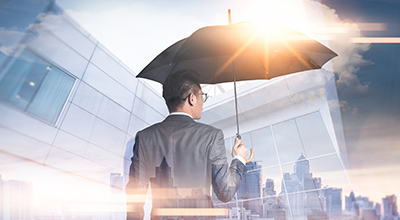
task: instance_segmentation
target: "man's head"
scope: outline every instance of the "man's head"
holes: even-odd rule
[[[189,69],[184,69],[176,72],[170,75],[165,81],[163,85],[163,98],[165,99],[169,112],[174,112],[182,109],[189,111],[188,113],[192,115],[196,119],[200,119],[203,103],[201,95],[202,93],[200,85],[200,75],[196,72]]]

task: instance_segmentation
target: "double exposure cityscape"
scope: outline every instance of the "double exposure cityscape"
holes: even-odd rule
[[[388,195],[382,198],[382,202],[375,202],[366,197],[353,193],[342,196],[342,189],[328,186],[322,187],[322,177],[313,177],[308,160],[302,154],[296,162],[292,173],[284,173],[281,182],[281,192],[276,192],[274,179],[267,179],[263,184],[260,170],[263,168],[255,162],[249,162],[246,166],[249,170],[237,194],[233,200],[227,203],[219,202],[214,193],[213,197],[216,209],[223,208],[224,210],[217,219],[275,219],[279,220],[292,219],[374,219],[395,220],[399,219],[396,195]],[[112,207],[119,206],[123,208],[124,204],[120,202],[108,202],[98,207],[104,210],[85,210],[80,208],[84,203],[72,204],[59,198],[42,197],[41,200],[47,200],[44,205],[38,205],[35,201],[35,193],[33,183],[15,180],[1,180],[0,187],[2,205],[1,209],[3,219],[116,219],[125,215],[119,210]],[[152,190],[155,194],[153,200],[157,207],[174,207],[197,208],[206,207],[207,197],[201,189],[192,189],[191,195],[183,198],[174,187],[171,175],[171,168],[165,160],[157,168],[155,177],[151,178]],[[110,178],[110,193],[115,196],[122,195],[123,177],[118,173],[111,173]],[[201,219],[205,218],[200,214],[194,217],[174,216],[163,216],[159,219]],[[70,198],[74,200],[79,198]]]
[[[143,203],[144,220],[166,220],[400,220],[397,198],[400,194],[400,98],[400,68],[398,60],[400,53],[400,2],[388,0],[246,0],[197,1],[55,0],[0,0],[0,220],[129,220],[128,202]],[[135,76],[151,61],[167,48],[180,42],[202,27],[228,25],[232,17],[234,22],[249,21],[267,27],[274,25],[291,28],[304,34],[307,39],[295,39],[306,44],[316,42],[338,54],[320,67],[263,80],[247,80],[214,84],[202,84],[203,99],[201,118],[195,122],[213,126],[219,133],[218,158],[229,164],[233,161],[248,169],[240,187],[229,201],[220,201],[213,189],[185,187],[175,175],[177,170],[186,171],[194,167],[176,166],[176,161],[165,156],[156,166],[148,169],[144,194],[130,196],[127,189],[137,133],[167,118],[170,113],[163,97],[161,84]],[[254,150],[254,158],[244,165],[231,154],[240,127],[241,138],[246,148]],[[319,52],[309,51],[293,56],[303,62],[323,58]],[[235,56],[222,58],[215,62],[233,70],[235,66],[226,64],[239,57],[243,47]],[[291,59],[279,55],[280,49],[256,55],[260,57],[276,56],[278,61]],[[189,179],[191,183],[203,182],[212,185],[212,180]],[[179,68],[171,61],[160,68]],[[252,70],[258,61],[250,60],[247,67]],[[208,165],[198,170],[212,170]],[[196,156],[188,159],[192,163]],[[197,130],[190,137],[198,135]]]

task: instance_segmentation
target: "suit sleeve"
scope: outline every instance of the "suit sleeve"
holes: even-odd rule
[[[131,159],[132,162],[130,167],[129,174],[129,182],[127,183],[126,190],[127,217],[127,220],[132,220],[143,219],[144,215],[144,211],[143,207],[144,205],[147,192],[148,185],[142,187],[140,184],[139,178],[141,170],[142,165],[140,160],[139,147],[139,139],[138,141],[139,136],[137,135],[135,139],[135,143],[133,149],[133,155]]]
[[[226,154],[224,138],[222,131],[218,129],[214,143],[210,150],[209,159],[211,163],[212,181],[212,186],[215,193],[219,200],[223,202],[227,202],[231,200],[241,185],[243,178],[247,171],[246,166],[242,162],[237,159],[233,159],[230,165],[228,165]]]

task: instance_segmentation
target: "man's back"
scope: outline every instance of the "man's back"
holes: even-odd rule
[[[207,94],[202,92],[200,85],[200,76],[192,70],[181,70],[167,77],[163,85],[163,97],[171,114],[162,122],[149,127],[137,133],[133,151],[132,163],[130,167],[129,180],[126,190],[128,196],[127,203],[127,219],[143,219],[143,206],[148,184],[151,184],[153,202],[152,207],[152,217],[167,216],[178,217],[189,210],[194,211],[186,214],[192,215],[193,219],[212,219],[214,210],[211,198],[211,185],[217,197],[224,202],[231,200],[238,189],[247,170],[244,164],[244,160],[247,156],[247,149],[241,141],[237,138],[232,149],[233,160],[228,166],[225,150],[223,134],[221,130],[196,122],[192,119],[200,119],[204,103],[207,99]],[[202,208],[200,212],[198,208]]]
[[[211,185],[213,185],[214,190],[218,198],[223,201],[229,201],[240,186],[243,176],[247,170],[244,164],[238,160],[234,160],[229,167],[227,160],[222,131],[211,126],[195,122],[191,117],[184,115],[170,115],[162,122],[149,127],[137,133],[135,141],[134,152],[130,169],[130,180],[127,186],[127,193],[132,194],[145,193],[149,182],[151,183],[153,203],[152,210],[152,217],[156,216],[160,213],[159,210],[182,208],[213,208],[213,204],[211,198]],[[141,206],[144,204],[139,204],[138,210],[140,213]]]
[[[155,177],[156,171],[156,167],[160,166],[164,158],[171,169],[171,176],[173,180],[173,187],[177,187],[179,195],[183,197],[191,195],[192,189],[202,189],[205,194],[210,195],[211,177],[211,163],[221,163],[226,161],[224,142],[222,133],[220,130],[204,124],[198,123],[188,116],[182,115],[171,115],[165,119],[162,123],[156,124],[138,133],[136,141],[139,141],[138,150],[138,158],[141,164],[140,169],[140,185],[145,186],[151,177]]]

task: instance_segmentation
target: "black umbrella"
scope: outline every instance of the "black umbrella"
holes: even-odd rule
[[[317,41],[295,30],[283,27],[270,29],[264,29],[250,22],[243,22],[232,25],[214,26],[205,27],[198,30],[189,37],[181,40],[172,45],[161,53],[142,70],[137,76],[163,83],[168,75],[182,69],[193,69],[201,75],[201,83],[206,84],[213,84],[225,82],[234,82],[237,130],[237,136],[240,137],[239,132],[236,89],[236,81],[260,79],[270,79],[275,77],[297,72],[321,68],[325,63],[337,55],[337,54]]]

